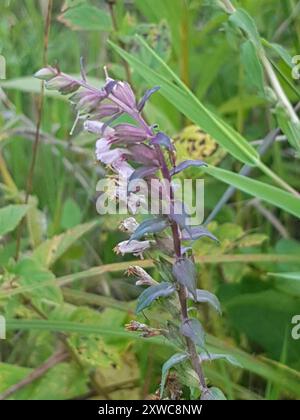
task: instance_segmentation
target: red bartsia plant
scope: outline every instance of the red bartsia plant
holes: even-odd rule
[[[209,387],[203,371],[203,362],[226,356],[215,354],[209,354],[206,348],[204,329],[198,319],[190,316],[189,304],[207,303],[219,313],[220,305],[216,296],[209,292],[197,288],[197,273],[192,251],[188,244],[205,236],[217,240],[208,230],[201,226],[188,226],[184,203],[180,203],[181,213],[174,210],[178,203],[175,198],[172,180],[174,176],[190,166],[202,166],[206,164],[201,161],[185,161],[177,164],[175,149],[171,139],[154,125],[149,125],[141,114],[146,103],[159,88],[155,87],[147,91],[138,102],[130,85],[126,82],[114,80],[106,74],[106,83],[99,89],[88,84],[83,73],[81,80],[77,80],[53,67],[46,67],[36,73],[35,77],[46,81],[46,87],[68,95],[78,114],[78,118],[84,120],[84,129],[99,136],[96,145],[96,157],[113,175],[130,181],[140,179],[148,181],[158,178],[159,172],[166,186],[161,191],[160,200],[169,203],[169,211],[138,223],[133,216],[128,218],[121,224],[121,229],[130,235],[129,240],[116,244],[115,251],[122,254],[131,253],[142,256],[144,252],[161,250],[159,256],[153,259],[161,277],[158,282],[139,266],[130,266],[127,272],[137,278],[136,284],[148,287],[139,295],[136,312],[140,313],[154,302],[158,300],[171,315],[171,319],[164,322],[157,329],[133,320],[126,328],[131,331],[140,331],[145,338],[163,334],[178,350],[163,366],[160,393],[161,398],[168,397],[168,372],[174,365],[178,370],[183,365],[185,372],[190,372],[190,379],[196,382],[198,392],[193,387],[193,397],[203,399],[224,399],[222,392],[214,387]],[[134,123],[117,123],[117,119],[125,113]],[[137,193],[126,186],[126,195]],[[133,213],[137,206],[128,206]],[[177,379],[180,383],[180,374]]]

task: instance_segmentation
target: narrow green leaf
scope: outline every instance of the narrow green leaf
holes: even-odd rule
[[[229,20],[231,22],[237,27],[243,30],[247,35],[250,40],[254,45],[257,49],[263,48],[262,47],[259,33],[258,31],[255,23],[252,17],[243,9],[237,9],[235,12],[230,15]]]
[[[166,297],[170,295],[175,291],[175,287],[174,285],[167,282],[163,282],[163,283],[149,287],[139,296],[137,304],[136,313],[140,312],[149,306],[155,300],[160,297]]]
[[[248,41],[244,42],[241,49],[241,57],[245,70],[247,76],[247,80],[249,84],[255,87],[259,93],[264,94],[264,78],[263,69],[260,61],[255,47],[252,42],[248,40]]]
[[[222,169],[210,166],[204,168],[202,170],[219,180],[235,187],[245,192],[246,193],[258,198],[286,211],[291,214],[292,214],[300,219],[300,199],[287,192],[280,189],[256,180]]]

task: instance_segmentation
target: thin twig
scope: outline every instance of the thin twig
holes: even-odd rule
[[[37,121],[36,126],[35,139],[32,150],[32,157],[26,183],[25,200],[25,204],[28,204],[29,199],[32,189],[33,178],[37,156],[38,149],[40,138],[40,129],[41,125],[43,108],[44,88],[44,83],[42,80],[40,93],[38,98],[37,109]],[[43,58],[43,66],[47,65],[48,47],[52,12],[53,0],[48,0],[48,5],[44,33]],[[16,250],[15,259],[18,260],[20,252],[21,243],[21,239],[25,218],[20,223],[17,231]]]
[[[18,391],[22,389],[33,382],[41,377],[49,370],[55,366],[68,358],[68,353],[64,351],[60,351],[53,355],[48,359],[41,365],[34,370],[27,376],[19,382],[15,384],[10,387],[0,395],[0,400],[5,400]]]

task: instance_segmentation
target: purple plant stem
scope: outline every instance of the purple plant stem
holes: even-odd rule
[[[196,347],[194,343],[189,337],[185,337],[185,339],[190,357],[190,360],[193,368],[197,374],[199,379],[199,383],[201,391],[207,389],[205,378],[199,358]],[[159,145],[155,145],[161,167],[161,171],[164,178],[168,181],[170,186],[169,192],[171,204],[172,206],[174,202],[174,193],[173,189],[171,185],[171,176],[163,154]],[[182,322],[189,320],[187,305],[187,298],[185,286],[179,285],[178,294],[180,305]],[[177,223],[173,221],[171,226],[175,253],[177,261],[182,258],[181,251],[181,240],[179,234],[179,227]]]

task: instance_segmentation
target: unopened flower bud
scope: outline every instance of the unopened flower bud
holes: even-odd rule
[[[48,66],[41,69],[34,74],[34,77],[43,80],[48,81],[52,79],[58,75],[58,70],[50,66]]]
[[[116,139],[114,140],[115,142],[126,143],[138,143],[142,142],[147,139],[149,135],[145,129],[138,127],[135,126],[130,124],[124,123],[125,124],[120,124],[114,127],[115,131],[115,135]]]
[[[46,86],[48,90],[57,90],[64,94],[68,94],[73,92],[79,89],[80,85],[75,81],[73,81],[63,75],[59,75],[53,78],[51,78],[48,82],[47,80]]]
[[[136,108],[136,101],[135,96],[130,86],[127,82],[122,82],[120,81],[114,84],[112,91],[112,95],[118,99],[124,104],[130,108]]]
[[[136,277],[137,278],[136,285],[145,285],[152,286],[158,284],[144,269],[138,266],[129,266],[126,272],[128,275],[132,275]]]

